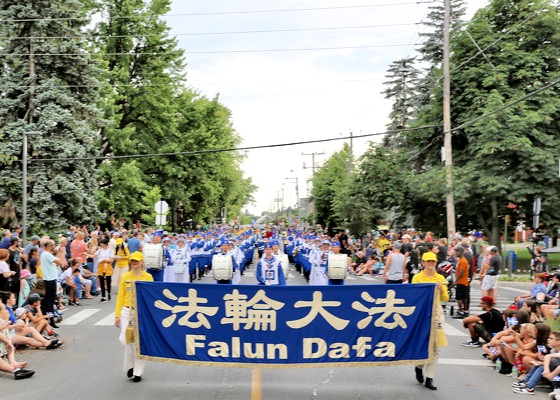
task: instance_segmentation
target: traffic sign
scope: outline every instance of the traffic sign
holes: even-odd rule
[[[169,206],[167,202],[162,200],[155,203],[155,210],[157,214],[166,214],[169,209]]]

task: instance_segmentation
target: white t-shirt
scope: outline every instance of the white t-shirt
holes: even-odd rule
[[[9,265],[4,261],[0,261],[0,274],[11,271],[10,270]]]

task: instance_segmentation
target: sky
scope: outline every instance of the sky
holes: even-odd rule
[[[420,24],[435,1],[389,0],[299,0],[209,0],[205,1],[173,0],[171,10],[165,18],[186,56],[188,85],[209,98],[219,97],[221,103],[231,110],[233,126],[242,139],[240,147],[302,142],[326,139],[338,139],[328,142],[249,150],[242,166],[245,177],[250,177],[258,189],[253,195],[256,202],[245,209],[255,215],[297,205],[296,180],[299,188],[299,198],[310,194],[313,159],[317,168],[343,146],[349,136],[380,134],[385,131],[392,102],[382,94],[387,69],[393,61],[414,55],[421,40],[419,34],[429,29]],[[370,141],[381,141],[381,135],[353,139],[353,152],[356,159],[368,149]],[[468,0],[468,19],[489,0]]]

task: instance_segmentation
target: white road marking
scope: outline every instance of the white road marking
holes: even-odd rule
[[[494,365],[487,360],[464,359],[454,358],[438,358],[438,364],[442,365],[450,365],[473,366],[486,366],[491,367]]]
[[[444,331],[446,335],[453,336],[461,336],[465,337],[468,336],[468,332],[466,329],[462,331],[454,327],[447,323],[444,323]]]
[[[61,325],[76,325],[86,319],[93,315],[101,310],[102,309],[85,309],[67,318],[65,318],[58,324]]]
[[[115,316],[114,312],[113,312],[106,317],[94,324],[94,325],[99,326],[110,326],[114,325]]]

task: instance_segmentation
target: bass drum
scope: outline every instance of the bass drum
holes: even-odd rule
[[[224,255],[214,255],[212,258],[212,267],[213,275],[215,280],[232,280],[233,276],[233,261],[231,255],[222,256]]]
[[[144,265],[146,269],[163,269],[163,244],[158,244],[148,243],[143,245],[142,252],[144,256]]]
[[[328,254],[328,262],[327,275],[329,279],[345,279],[347,271],[348,263],[348,256],[345,254]]]

